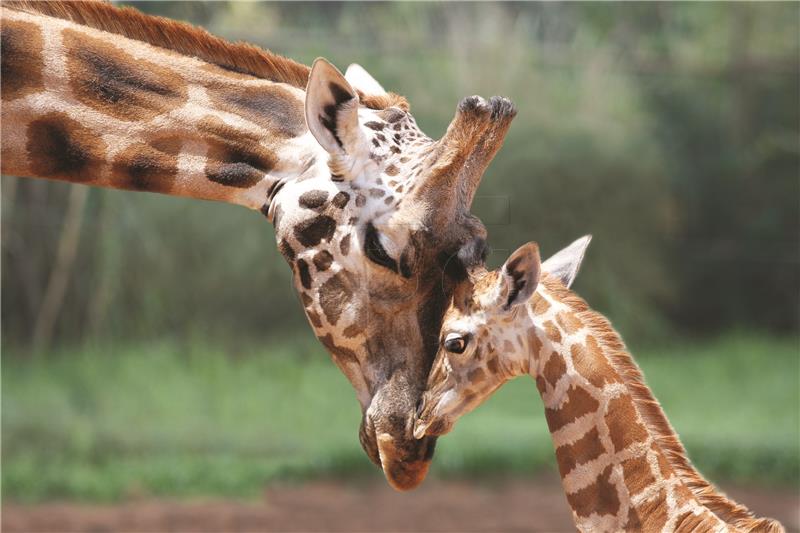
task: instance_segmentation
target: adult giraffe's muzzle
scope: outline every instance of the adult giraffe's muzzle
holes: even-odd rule
[[[409,386],[407,376],[402,372],[397,372],[376,392],[363,418],[360,434],[361,444],[374,463],[381,467],[390,485],[397,490],[406,491],[417,487],[425,479],[434,453],[436,437],[418,439],[413,436],[413,428],[416,418],[416,408],[421,392],[417,386]]]
[[[381,433],[376,436],[382,469],[388,481],[395,489],[403,491],[414,489],[425,479],[432,459],[436,441],[436,437],[430,437],[419,440],[414,438],[398,440],[385,433]]]

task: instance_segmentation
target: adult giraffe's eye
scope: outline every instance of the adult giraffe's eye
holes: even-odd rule
[[[443,345],[446,351],[456,354],[462,354],[465,350],[467,346],[468,341],[468,337],[457,333],[449,333],[444,340]]]
[[[366,228],[364,248],[367,258],[374,263],[387,268],[395,272],[399,272],[397,261],[390,257],[381,243],[377,230],[372,223],[368,223]]]

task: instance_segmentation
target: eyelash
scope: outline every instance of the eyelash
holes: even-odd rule
[[[381,243],[377,230],[371,223],[368,223],[366,228],[365,237],[365,253],[368,259],[374,263],[389,269],[407,278],[411,276],[410,268],[405,264],[398,266],[397,261],[390,257]]]

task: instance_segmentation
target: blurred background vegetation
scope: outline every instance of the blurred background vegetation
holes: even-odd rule
[[[800,4],[363,3],[131,2],[141,10],[199,24],[221,37],[252,42],[307,64],[323,55],[341,68],[358,61],[387,88],[407,96],[421,128],[434,138],[442,134],[462,96],[508,95],[520,108],[505,144],[485,176],[473,209],[488,225],[494,265],[524,241],[538,239],[546,256],[586,232],[595,238],[575,288],[594,307],[609,316],[625,338],[701,470],[716,478],[800,486],[800,358],[798,352],[798,297],[800,285]],[[290,271],[277,253],[271,228],[261,215],[229,206],[151,195],[88,189],[6,176],[2,181],[3,497],[27,500],[66,497],[106,499],[135,494],[250,494],[268,480],[323,475],[380,475],[360,449],[356,435],[360,414],[352,390],[313,338],[292,289]],[[520,381],[502,391],[440,443],[433,475],[526,473],[553,465],[552,450],[533,385]]]

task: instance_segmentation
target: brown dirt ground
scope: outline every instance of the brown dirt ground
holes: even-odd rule
[[[338,482],[314,482],[305,484],[271,487],[265,490],[264,497],[256,501],[209,500],[176,501],[172,500],[136,500],[113,505],[98,505],[71,503],[51,503],[36,505],[4,504],[2,508],[2,530],[6,532],[102,532],[129,531],[152,532],[242,532],[247,531],[330,532],[549,532],[574,531],[558,479],[547,477],[527,482],[511,480],[482,484],[464,481],[430,481],[418,490],[403,494],[395,492],[383,483],[345,484]],[[800,497],[791,491],[739,488],[728,488],[729,494],[761,516],[771,516],[782,521],[789,531],[800,531]]]

